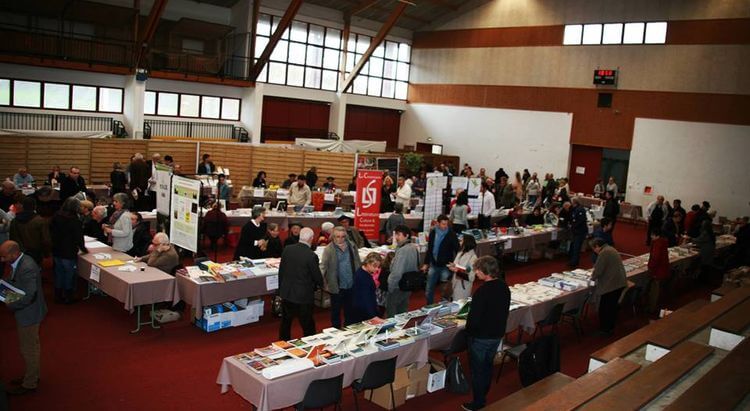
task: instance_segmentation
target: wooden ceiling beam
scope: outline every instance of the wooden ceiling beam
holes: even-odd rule
[[[145,27],[137,45],[138,47],[137,56],[134,67],[136,70],[140,68],[141,61],[145,55],[151,41],[155,33],[161,17],[166,7],[168,0],[155,0],[152,6],[151,10],[147,19]]]
[[[354,80],[375,50],[383,41],[404,11],[408,4],[399,1],[394,8],[375,37],[372,40],[368,48],[354,68],[350,75],[346,79],[339,89],[340,92],[345,92],[352,84]]]
[[[269,42],[264,49],[256,64],[253,65],[249,78],[250,81],[255,81],[258,77],[263,68],[268,62],[272,53],[284,32],[289,27],[300,8],[304,0],[293,0],[290,4],[281,19],[277,28],[270,37]]]

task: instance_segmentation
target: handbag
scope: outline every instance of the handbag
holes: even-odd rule
[[[426,284],[426,276],[421,272],[415,271],[403,273],[403,274],[399,282],[399,290],[409,292],[424,289]]]
[[[450,361],[447,370],[446,383],[446,387],[449,392],[461,394],[465,394],[470,391],[470,387],[463,371],[461,363],[458,356],[453,356]]]

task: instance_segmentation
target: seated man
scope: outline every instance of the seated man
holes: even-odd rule
[[[21,187],[29,187],[33,185],[34,179],[32,175],[28,173],[27,167],[21,167],[18,171],[14,176],[13,180],[16,186]]]
[[[152,239],[150,248],[150,253],[144,256],[136,258],[136,261],[145,261],[149,266],[157,268],[166,273],[171,274],[174,269],[178,266],[180,262],[179,255],[174,247],[170,242],[169,236],[162,232],[158,232]]]

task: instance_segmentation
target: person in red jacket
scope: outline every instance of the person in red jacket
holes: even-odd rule
[[[651,237],[651,245],[648,266],[649,273],[651,278],[648,294],[648,311],[652,314],[657,312],[660,294],[660,289],[663,285],[670,277],[670,266],[668,248],[669,248],[668,239],[663,236],[660,228],[657,227],[652,230]]]

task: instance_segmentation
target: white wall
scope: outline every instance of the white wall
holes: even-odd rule
[[[401,146],[405,144],[414,145],[418,142],[427,142],[427,138],[431,136],[433,144],[443,144],[443,154],[460,156],[462,164],[468,162],[477,173],[483,166],[491,176],[498,167],[503,167],[508,174],[528,168],[532,172],[536,171],[541,176],[547,172],[552,172],[557,176],[567,175],[570,152],[570,145],[569,141],[573,115],[569,113],[545,112],[421,104],[409,104],[407,110],[402,116],[399,142]]]
[[[636,118],[628,175],[627,201],[645,206],[661,193],[668,200],[680,198],[686,210],[693,204],[708,200],[720,216],[732,217],[750,214],[750,183],[748,179],[750,168],[747,155],[750,151],[750,126],[673,121]],[[652,186],[655,194],[643,195],[644,186]]]

